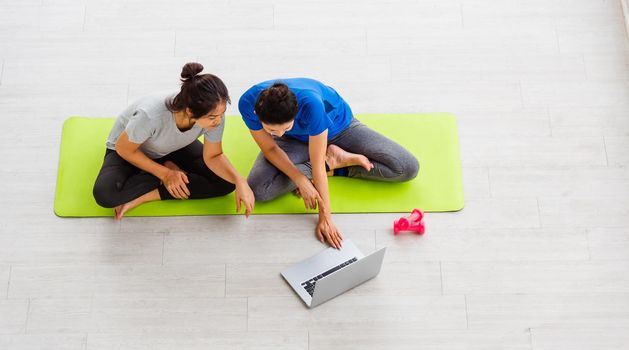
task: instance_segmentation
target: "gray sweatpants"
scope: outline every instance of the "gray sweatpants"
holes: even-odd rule
[[[408,181],[416,177],[419,170],[418,160],[409,152],[398,144],[364,125],[354,117],[348,128],[333,137],[328,143],[336,145],[348,152],[361,154],[367,157],[374,166],[372,170],[368,171],[359,166],[347,167],[347,177],[359,178],[379,181],[398,182]],[[257,201],[267,201],[294,190],[296,186],[289,178],[266,159],[261,151],[248,177],[248,182],[253,191]],[[277,144],[301,172],[310,179],[312,179],[312,170],[310,165],[308,144],[290,137],[273,137]]]

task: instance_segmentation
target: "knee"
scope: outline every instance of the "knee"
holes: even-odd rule
[[[409,181],[413,179],[418,175],[419,169],[419,162],[414,156],[410,155],[409,156],[395,161],[392,166],[392,170],[394,175],[391,180],[396,181],[402,182]]]
[[[93,188],[93,196],[97,204],[102,207],[107,208],[111,208],[115,207],[120,204],[114,201],[114,191],[106,184],[102,182],[97,181]]]
[[[235,185],[229,182],[225,181],[223,183],[219,184],[218,193],[219,196],[223,196],[233,192],[235,191],[236,187]]]
[[[257,202],[265,202],[274,199],[274,197],[269,191],[268,189],[269,185],[261,182],[254,181],[251,181],[251,179],[248,179],[248,183],[254,194],[256,203]]]
[[[403,176],[404,181],[409,181],[415,178],[418,174],[420,167],[419,162],[416,157],[412,156],[406,164],[405,164]]]
[[[258,202],[266,202],[270,201],[275,198],[268,193],[269,192],[263,191],[256,191],[254,190],[255,201]]]

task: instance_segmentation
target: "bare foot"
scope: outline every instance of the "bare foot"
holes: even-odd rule
[[[118,206],[114,208],[114,218],[121,221],[125,213],[129,210],[149,201],[160,200],[159,193],[157,189],[154,190],[143,195],[127,203]]]
[[[129,207],[131,202],[120,205],[114,208],[114,216],[115,220],[122,220],[123,215],[131,208]]]
[[[373,164],[364,155],[351,153],[346,151],[339,147],[335,145],[329,145],[327,148],[326,157],[326,161],[331,170],[351,166],[360,166],[369,171],[373,168]]]

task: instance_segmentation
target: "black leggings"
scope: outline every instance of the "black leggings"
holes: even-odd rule
[[[93,190],[93,195],[97,203],[102,207],[111,208],[127,203],[157,188],[162,200],[174,199],[157,177],[136,167],[120,157],[116,151],[107,149],[102,167],[97,177]],[[234,191],[235,186],[212,172],[205,164],[203,157],[203,144],[197,140],[189,145],[154,161],[161,164],[170,160],[187,173],[189,182],[187,186],[190,192],[189,199],[201,199],[222,196]]]

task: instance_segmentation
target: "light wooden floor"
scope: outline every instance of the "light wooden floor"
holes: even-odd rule
[[[629,50],[619,1],[607,0],[326,0],[322,1],[80,0],[0,0],[0,186],[0,349],[528,349],[629,349],[629,126]],[[391,221],[399,215],[336,215],[337,224],[366,252],[385,245],[389,251],[380,277],[314,310],[307,310],[277,274],[280,269],[323,248],[313,237],[314,216],[211,217],[110,219],[59,219],[52,212],[61,124],[69,115],[115,116],[129,101],[147,92],[176,88],[181,65],[195,59],[226,81],[235,102],[251,83],[278,77],[311,76],[336,87],[358,113],[445,111],[458,115],[467,207],[462,212],[427,215],[428,234],[392,237]],[[227,114],[237,114],[234,103]]]

